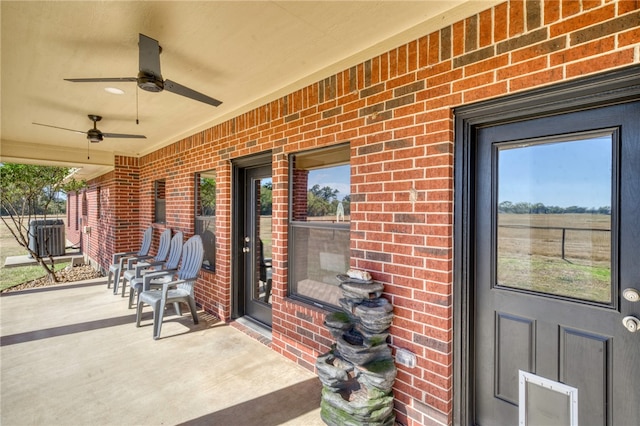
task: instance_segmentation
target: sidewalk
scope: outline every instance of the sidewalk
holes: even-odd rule
[[[163,325],[161,340],[152,340],[151,309],[145,309],[142,327],[135,328],[135,312],[127,308],[127,298],[116,296],[106,286],[106,277],[92,280],[3,294],[0,300],[0,353],[1,369],[0,422],[3,426],[22,425],[197,425],[251,426],[290,425],[310,426],[323,425],[319,412],[321,384],[316,376],[236,329],[200,311],[200,324],[194,326],[189,315],[167,317]]]

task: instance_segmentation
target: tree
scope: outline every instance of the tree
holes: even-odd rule
[[[321,188],[318,183],[308,190],[308,215],[311,217],[317,217],[335,214],[338,204],[337,195],[340,191],[327,186]]]
[[[202,177],[200,183],[200,193],[201,211],[202,209],[201,215],[206,216],[216,216],[216,180],[212,178],[208,178]]]
[[[269,181],[262,184],[260,190],[260,214],[263,215],[268,216],[272,215],[272,194],[273,188],[272,183],[273,182]]]
[[[0,165],[0,206],[3,213],[0,217],[20,246],[26,249],[29,253],[45,270],[51,281],[57,281],[54,271],[54,258],[48,253],[49,265],[40,254],[38,249],[30,247],[29,241],[34,236],[30,225],[32,220],[37,216],[45,220],[51,206],[56,203],[62,193],[68,191],[76,191],[85,186],[85,182],[72,179],[67,182],[63,180],[69,175],[70,169],[65,167],[28,165],[5,163]]]

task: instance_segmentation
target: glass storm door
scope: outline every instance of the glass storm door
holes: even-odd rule
[[[272,325],[271,296],[272,274],[271,262],[272,244],[272,190],[271,165],[261,167],[245,169],[244,178],[244,233],[242,245],[242,250],[244,258],[244,296],[245,314],[268,326]]]
[[[479,425],[585,424],[592,425],[615,425],[638,424],[640,417],[640,333],[633,331],[640,326],[634,318],[640,318],[640,116],[640,103],[636,102],[478,129],[476,158],[475,253],[474,389],[475,423]]]

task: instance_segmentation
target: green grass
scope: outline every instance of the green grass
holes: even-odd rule
[[[10,287],[42,277],[46,275],[46,271],[40,265],[5,268],[4,265],[7,257],[16,256],[27,255],[28,253],[26,249],[19,245],[4,222],[0,221],[0,291]],[[70,262],[62,263],[55,262],[55,271],[60,270],[67,266]],[[53,215],[49,218],[55,218]]]
[[[498,283],[504,286],[598,302],[610,303],[611,299],[611,273],[610,268],[597,265],[576,264],[556,258],[537,256],[524,257],[520,256],[509,256],[501,255],[498,264]]]
[[[0,268],[0,291],[35,279],[40,278],[46,275],[46,272],[42,266],[38,265],[32,266],[25,266],[6,268],[4,267]],[[55,270],[58,271],[65,268],[70,262],[64,262],[62,263],[55,263]]]

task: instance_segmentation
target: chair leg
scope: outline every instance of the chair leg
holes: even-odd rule
[[[108,273],[108,275],[107,288],[109,289],[111,287],[111,283],[113,275],[113,274],[110,269]]]
[[[153,328],[154,326],[154,335],[153,337],[155,341],[160,338],[160,335],[164,314],[165,305],[159,300],[153,307],[154,311]]]
[[[190,308],[193,319],[194,324],[198,324],[199,322],[196,305],[194,299],[190,298],[188,303]]]
[[[132,307],[134,297],[134,293],[137,294],[138,294],[137,290],[132,286],[130,284],[130,288],[129,299],[128,308],[131,309]]]
[[[121,270],[120,269],[116,269],[118,270],[114,273],[114,279],[113,284],[114,282],[114,287],[113,294],[116,295],[118,294],[118,290],[120,274]]]
[[[269,303],[269,299],[271,295],[272,287],[272,279],[267,279],[267,281],[265,287],[265,292],[264,301],[265,303]]]
[[[178,316],[182,316],[182,314],[181,307],[179,302],[174,302],[174,309],[175,311]]]
[[[126,280],[123,275],[122,288],[122,296],[120,297],[125,297],[126,288],[127,280]]]
[[[136,317],[136,327],[140,327],[141,315],[142,314],[143,302],[138,302],[137,306]]]

